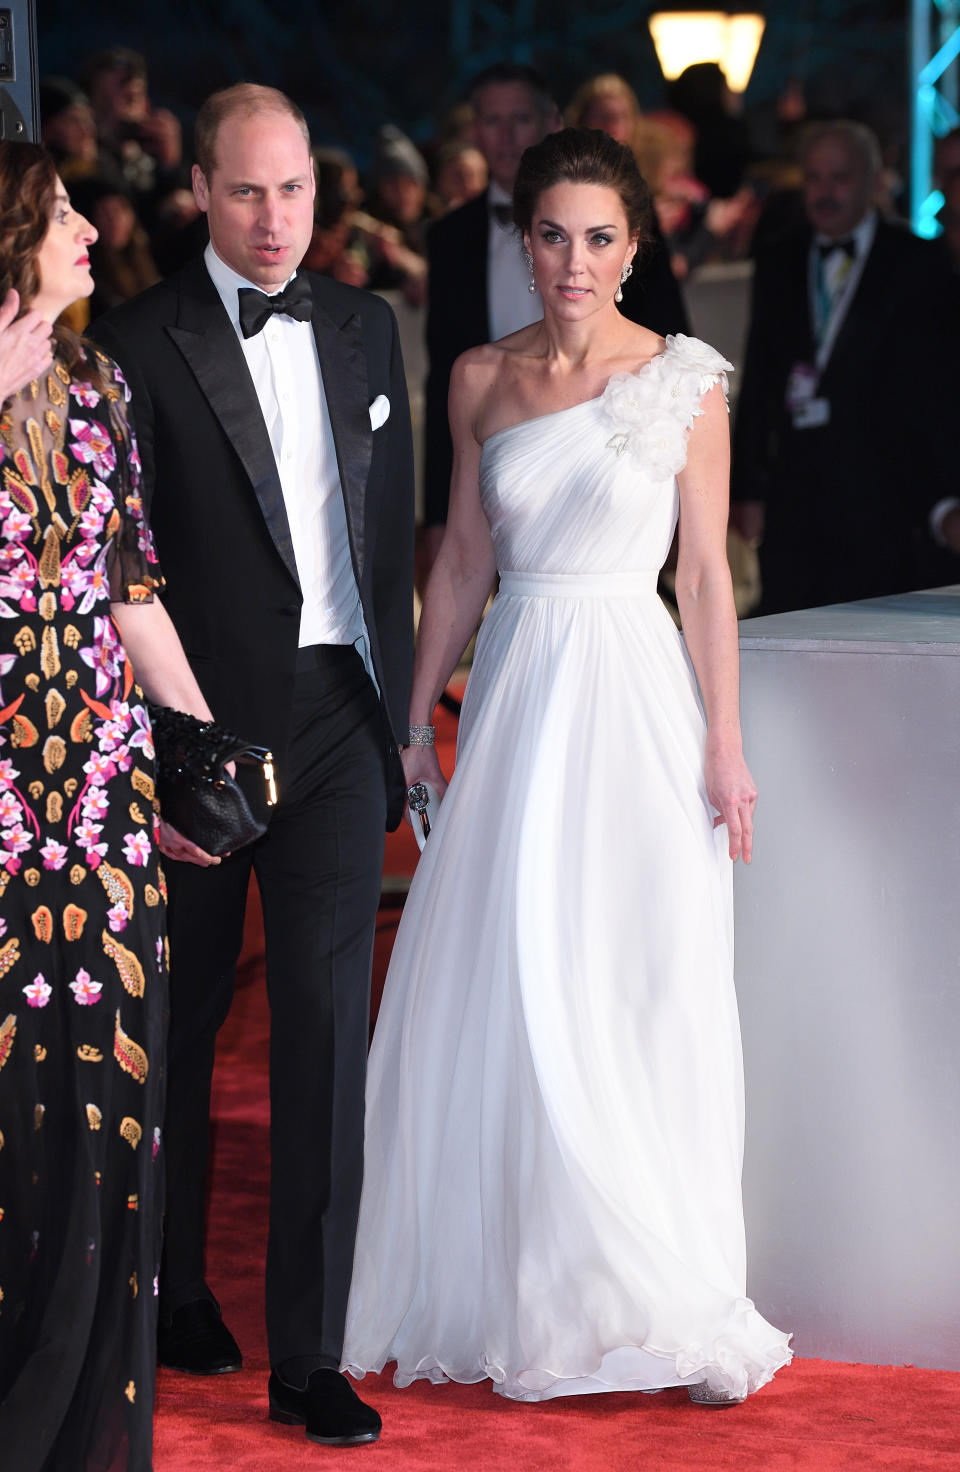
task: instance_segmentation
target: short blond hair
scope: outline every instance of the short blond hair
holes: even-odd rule
[[[194,149],[197,165],[209,182],[216,164],[216,144],[221,126],[230,119],[256,117],[268,112],[289,116],[301,130],[308,151],[310,147],[309,129],[303,112],[288,96],[278,89],[253,83],[243,82],[211,94],[200,107],[195,124]]]

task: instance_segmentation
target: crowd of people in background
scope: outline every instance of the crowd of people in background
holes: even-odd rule
[[[562,125],[600,129],[631,149],[652,195],[651,243],[626,291],[621,312],[664,335],[693,329],[685,290],[711,266],[751,268],[770,248],[811,228],[805,196],[804,149],[816,125],[798,78],[788,81],[774,104],[749,111],[714,63],[698,63],[667,85],[663,99],[640,99],[627,80],[612,72],[588,78],[564,104],[536,72],[510,65],[489,69],[461,102],[438,119],[433,136],[419,145],[390,121],[377,128],[360,164],[337,140],[314,140],[315,228],[303,264],[324,277],[385,295],[398,316],[417,456],[418,582],[422,591],[445,527],[451,456],[445,410],[450,370],[459,352],[513,331],[542,312],[539,296],[528,297],[508,205],[522,149]],[[119,45],[90,58],[76,79],[49,77],[40,85],[41,135],[75,204],[100,233],[90,252],[95,293],[67,310],[75,332],[192,260],[206,243],[206,220],[190,190],[191,154],[179,118],[150,100],[146,58]],[[960,271],[960,127],[935,144],[935,182],[942,191],[941,234],[923,258],[931,283]],[[878,139],[869,162],[869,209],[907,231],[902,138]],[[747,518],[734,516],[730,550],[741,615],[758,610],[760,580]],[[757,490],[738,452],[733,480],[734,499],[754,502]],[[927,545],[906,581],[941,577]],[[751,376],[748,364],[735,380],[735,395]],[[747,317],[746,283],[736,313]],[[670,569],[660,590],[670,600]],[[504,215],[503,238],[492,225]]]
[[[756,456],[744,444],[774,444],[779,408],[756,397],[769,366],[760,366],[756,302],[766,256],[783,242],[800,241],[801,299],[812,225],[807,164],[811,139],[824,120],[811,116],[800,81],[788,80],[774,105],[748,112],[716,64],[693,65],[666,88],[663,99],[640,99],[625,78],[612,72],[590,77],[562,107],[548,82],[529,69],[508,64],[484,72],[464,100],[438,119],[433,137],[418,144],[392,122],[381,125],[364,150],[363,167],[337,140],[314,140],[315,229],[303,264],[322,276],[384,295],[397,312],[413,421],[420,534],[417,583],[422,592],[444,533],[451,457],[446,407],[450,370],[458,354],[540,317],[540,295],[529,297],[509,204],[522,149],[563,125],[599,129],[630,148],[650,189],[653,208],[650,242],[620,306],[623,314],[663,335],[691,330],[688,283],[704,279],[704,268],[762,265],[753,283],[753,331],[733,393],[745,388],[745,411],[734,458],[731,552],[740,615],[829,598],[863,596],[876,585],[874,551],[899,539],[882,517],[866,540],[853,525],[849,534],[868,561],[863,579],[825,584],[801,579],[793,591],[775,596],[773,564],[765,570],[769,593],[761,605],[756,547],[766,531],[770,563],[774,521],[749,509],[762,504]],[[190,188],[192,161],[178,116],[150,101],[146,59],[119,45],[91,58],[76,80],[48,76],[41,85],[42,140],[54,157],[75,206],[99,232],[90,254],[95,293],[68,309],[69,324],[80,333],[101,315],[178,270],[205,246],[207,225]],[[926,331],[943,338],[946,319],[935,303],[943,282],[960,277],[960,128],[936,142],[935,183],[942,192],[941,238],[910,254],[908,277],[924,285],[929,308],[912,301]],[[902,139],[871,136],[862,148],[850,134],[845,143],[864,190],[856,207],[908,238]],[[960,514],[937,472],[927,477],[938,512],[910,535],[915,549],[896,586],[952,580]],[[807,529],[846,568],[852,558],[819,523]],[[773,339],[783,340],[780,289],[762,314]],[[801,434],[798,444],[821,459],[821,435]],[[745,283],[736,313],[748,316]],[[669,564],[660,591],[670,600]]]
[[[627,80],[613,73],[591,77],[577,90],[562,114],[568,125],[600,128],[631,148],[652,191],[657,218],[678,280],[705,262],[747,259],[761,244],[801,222],[802,208],[796,146],[808,117],[801,85],[791,81],[777,102],[778,150],[756,145],[740,98],[730,91],[718,66],[707,63],[692,66],[667,89],[666,106],[644,107]],[[175,270],[194,254],[205,229],[189,187],[189,156],[178,117],[150,102],[146,59],[135,51],[117,46],[90,59],[77,80],[50,76],[40,86],[42,133],[77,206],[100,231],[92,259],[96,291],[88,307],[91,319]],[[306,264],[319,273],[374,290],[400,288],[413,305],[423,305],[427,290],[427,232],[432,222],[483,193],[490,171],[475,141],[473,107],[461,103],[439,120],[434,137],[419,146],[393,124],[382,125],[372,142],[369,165],[362,175],[350,153],[332,141],[314,147],[317,187],[314,237]],[[960,128],[937,143],[935,181],[944,194],[942,247],[960,271]],[[885,149],[880,205],[884,213],[896,215],[904,208],[895,139]]]

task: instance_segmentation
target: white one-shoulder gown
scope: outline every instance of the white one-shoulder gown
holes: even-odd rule
[[[398,1386],[419,1377],[473,1382],[488,1376],[503,1395],[526,1400],[602,1390],[644,1390],[699,1381],[740,1396],[759,1387],[790,1359],[787,1337],[766,1323],[747,1297],[740,1180],[743,1130],[741,1053],[732,968],[731,873],[725,828],[714,832],[703,776],[704,723],[691,663],[655,588],[678,516],[677,475],[701,397],[730,366],[706,344],[679,335],[641,371],[613,376],[601,398],[501,430],[483,445],[480,489],[501,569],[500,591],[481,629],[462,714],[456,770],[411,887],[396,941],[370,1059],[364,1185],[343,1363],[355,1376],[395,1360]]]

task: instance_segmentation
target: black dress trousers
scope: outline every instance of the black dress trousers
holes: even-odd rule
[[[216,1034],[230,1009],[251,866],[256,873],[263,904],[271,1027],[271,1178],[266,1310],[271,1365],[306,1355],[339,1364],[362,1180],[364,1095],[372,954],[383,860],[386,806],[383,715],[373,684],[353,646],[317,646],[299,652],[287,769],[278,773],[279,797],[264,838],[210,870],[170,863],[171,1016],[167,1122],[167,1231],[161,1287],[161,1314],[204,1295],[204,1220],[210,1093]]]

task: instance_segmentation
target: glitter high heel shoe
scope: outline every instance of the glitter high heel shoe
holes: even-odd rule
[[[713,1389],[704,1381],[687,1387],[690,1401],[695,1405],[713,1408],[724,1408],[741,1404],[746,1400],[746,1396],[736,1396],[724,1391]]]

